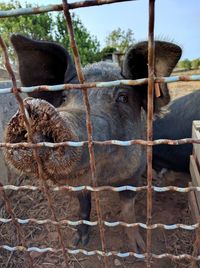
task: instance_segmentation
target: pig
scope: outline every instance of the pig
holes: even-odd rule
[[[97,141],[112,140],[128,140],[145,138],[146,130],[146,120],[144,115],[147,108],[147,85],[133,87],[121,85],[110,88],[94,88],[87,90],[91,107],[91,118],[93,130],[93,140]],[[70,140],[75,141],[83,141],[88,139],[87,135],[85,107],[82,98],[82,91],[78,90],[73,90],[53,92],[32,92],[24,102],[31,127],[33,142],[61,142]],[[76,72],[69,54],[61,45],[51,42],[33,40],[15,33],[11,39],[18,58],[20,79],[23,86],[44,85],[50,85],[66,83],[78,83]],[[138,186],[141,177],[146,167],[146,146],[134,145],[126,147],[112,145],[102,146],[95,144],[94,148],[96,168],[96,178],[98,186],[106,185],[111,186],[133,185]],[[91,185],[91,180],[88,147],[67,147],[53,148],[40,148],[38,151],[41,161],[44,177],[53,181],[59,185],[67,184],[72,185]],[[124,79],[136,79],[148,76],[147,58],[148,44],[144,41],[131,46],[126,53],[122,69],[113,63],[99,62],[84,67],[83,71],[86,82],[109,81]],[[160,41],[155,41],[155,76],[169,76],[181,55],[180,47],[172,43]],[[10,165],[20,172],[37,177],[37,164],[33,156],[32,149],[24,148],[16,149],[6,148],[5,153],[5,158]],[[4,141],[14,143],[27,141],[27,133],[21,113],[19,110],[8,123]],[[119,193],[121,203],[122,215],[125,222],[136,222],[134,209],[135,197],[135,192],[129,191],[123,191]],[[145,244],[137,228],[126,228],[126,233],[132,249],[136,252],[145,250]],[[90,220],[91,197],[89,192],[80,192],[78,196],[80,207],[80,219]],[[167,84],[160,84],[160,98],[154,98],[154,113],[159,113],[161,107],[167,104],[170,99]],[[75,246],[80,242],[84,245],[88,243],[89,235],[88,225],[79,225],[73,242]]]
[[[199,90],[184,96],[173,101],[169,104],[168,111],[164,117],[159,117],[154,121],[153,126],[153,139],[172,139],[174,140],[186,138],[191,138],[192,134],[192,120],[200,120],[200,108],[199,104],[200,100],[200,90]],[[164,144],[162,145],[158,145],[153,147],[153,166],[155,170],[161,170],[162,168],[169,169],[175,171],[181,172],[185,172],[189,173],[189,159],[192,152],[192,144],[177,145],[173,146]]]

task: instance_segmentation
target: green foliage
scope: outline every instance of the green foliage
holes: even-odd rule
[[[200,58],[197,58],[191,61],[188,59],[182,60],[184,61],[179,61],[178,66],[179,68],[188,69],[188,70],[192,69],[196,69],[200,68]]]
[[[125,31],[120,28],[119,28],[115,30],[114,30],[107,36],[106,41],[106,46],[109,47],[113,47],[117,49],[117,51],[121,52],[123,53],[129,46],[135,42],[133,30],[129,29],[126,31]]]
[[[186,60],[181,61],[178,63],[178,67],[181,68],[185,69],[190,70],[192,66],[191,61],[188,59],[184,59]]]
[[[194,59],[192,62],[192,68],[195,69],[200,68],[200,58],[196,58],[198,59]]]
[[[69,43],[69,38],[66,27],[66,23],[64,17],[62,13],[60,13],[55,17],[52,16],[52,13],[45,13],[43,14],[26,16],[22,16],[5,18],[0,20],[0,33],[6,44],[9,48],[9,53],[12,60],[14,60],[14,53],[12,47],[10,47],[9,37],[11,33],[18,33],[23,34],[32,38],[40,40],[56,41],[65,47],[66,49],[71,50]],[[96,37],[92,37],[81,21],[78,17],[73,14],[72,13],[72,17],[76,40],[81,58],[81,61],[83,65],[97,61],[100,59],[100,44]],[[11,9],[22,8],[21,3],[17,0],[12,0],[6,3],[0,3],[0,10],[7,10]],[[25,7],[30,7],[33,5],[25,3]]]
[[[54,26],[54,23],[52,17],[50,13],[44,13],[44,14],[28,16],[22,16],[14,17],[2,18],[0,21],[0,33],[5,42],[8,47],[9,45],[9,38],[11,33],[19,33],[31,37],[35,39],[46,40],[51,40],[53,39],[52,35],[51,30]],[[7,10],[11,9],[22,8],[22,6],[19,1],[15,0],[13,1],[8,2],[10,3],[0,3],[0,9],[3,10]],[[13,49],[9,47],[9,53],[11,58],[13,59],[14,57]],[[25,7],[31,7],[31,5],[29,4],[25,4]]]
[[[100,44],[96,37],[90,35],[90,34],[81,21],[75,14],[72,14],[72,18],[75,37],[82,63],[83,65],[94,62],[99,61],[100,57]],[[69,50],[71,50],[70,46],[69,37],[66,26],[66,23],[64,18],[63,13],[59,13],[56,18],[56,29],[55,38],[57,42],[61,44]]]

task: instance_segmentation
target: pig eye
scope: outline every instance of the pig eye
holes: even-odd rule
[[[124,94],[119,94],[117,98],[116,102],[127,103],[128,101],[128,95],[123,93]]]

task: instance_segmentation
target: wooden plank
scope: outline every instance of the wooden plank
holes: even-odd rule
[[[196,196],[194,191],[190,191],[192,192],[189,192],[188,197],[189,207],[191,212],[193,223],[197,223],[200,215],[200,211],[198,207],[197,202]],[[189,182],[189,187],[192,186],[192,182]]]
[[[195,186],[200,186],[200,176],[195,159],[193,155],[191,155],[190,158],[190,172],[192,179],[192,185]],[[197,200],[198,206],[199,210],[200,208],[200,193],[196,191],[195,190],[195,195]]]
[[[200,121],[193,121],[192,132],[192,138],[196,139],[200,139]],[[198,164],[200,164],[200,144],[193,144],[193,147],[194,153],[198,161]]]

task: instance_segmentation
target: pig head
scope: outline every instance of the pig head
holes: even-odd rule
[[[133,87],[123,86],[102,89],[96,88],[87,90],[91,107],[91,118],[93,130],[93,140],[100,141],[115,139],[120,140],[128,140],[145,138],[145,114],[147,99],[147,85]],[[68,90],[70,91],[44,92],[30,93],[31,98],[24,99],[24,105],[27,110],[34,142],[50,142],[54,143],[66,141],[83,141],[87,139],[85,108],[80,90]],[[20,35],[12,35],[11,40],[18,57],[20,78],[23,86],[64,84],[62,83],[78,83],[76,72],[68,52],[58,44],[41,41],[35,41]],[[94,145],[96,169],[96,176],[98,185],[138,185],[138,181],[146,166],[145,146],[137,145],[126,147],[112,145],[106,146]],[[66,182],[72,185],[90,185],[89,155],[87,145],[80,147],[41,148],[38,150],[41,160],[44,176],[61,184]],[[147,56],[147,42],[141,42],[129,48],[126,54],[122,71],[115,63],[101,62],[86,66],[83,71],[87,82],[94,81],[112,81],[124,78],[133,79],[148,77]],[[169,76],[181,55],[181,50],[176,44],[158,41],[155,44],[155,76]],[[34,159],[32,149],[25,148],[15,149],[10,148],[5,150],[5,157],[8,163],[20,172],[37,176],[37,164]],[[13,143],[22,142],[27,142],[27,133],[20,110],[18,111],[9,122],[5,136],[5,141]],[[170,98],[166,84],[160,84],[161,96],[154,99],[155,113],[159,112],[162,106],[167,104]],[[126,203],[126,208],[123,213],[131,214],[129,210],[130,206]]]

